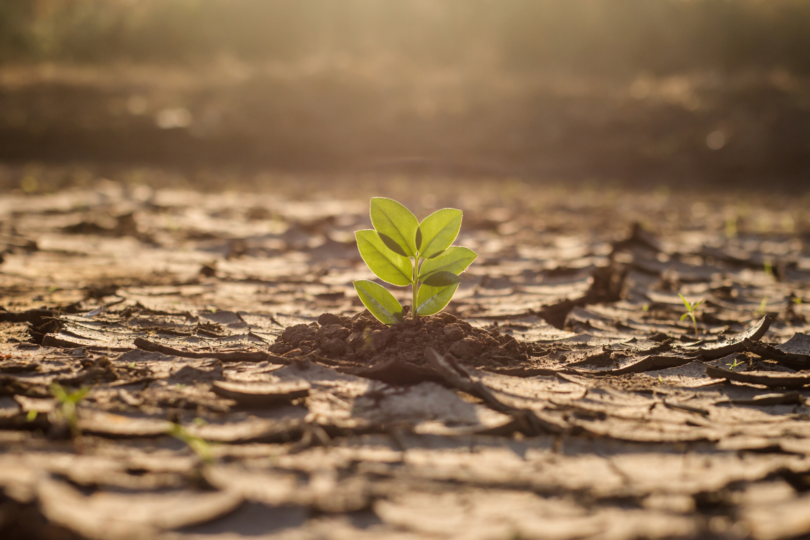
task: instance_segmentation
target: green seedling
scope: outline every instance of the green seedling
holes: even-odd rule
[[[767,304],[769,297],[765,296],[762,300],[759,307],[758,312],[759,314],[764,316],[766,314],[766,310]]]
[[[185,428],[179,424],[173,423],[166,433],[185,443],[204,463],[210,463],[214,460],[213,452],[209,443],[203,438],[193,435]]]
[[[688,317],[690,317],[693,323],[695,334],[696,339],[699,339],[699,337],[696,319],[696,311],[699,306],[704,302],[704,300],[700,300],[694,303],[690,303],[683,295],[679,293],[679,296],[683,302],[687,310],[680,318],[681,321],[683,321]]]
[[[355,234],[360,254],[372,272],[380,279],[395,286],[412,286],[411,314],[414,319],[437,313],[447,306],[457,289],[460,281],[459,275],[477,258],[477,254],[468,248],[451,246],[459,232],[462,219],[462,211],[457,209],[441,209],[419,222],[412,212],[400,203],[388,198],[371,198],[370,215],[374,229],[357,231]],[[377,283],[367,280],[358,280],[353,283],[357,293],[364,305],[378,320],[388,325],[401,323],[404,319],[404,309],[391,293]]]
[[[797,305],[801,305],[803,301],[801,297],[795,297],[795,296],[791,298],[791,300],[792,302]]]
[[[75,438],[80,435],[78,424],[78,416],[76,410],[78,403],[86,396],[90,389],[88,388],[81,388],[69,394],[58,382],[53,382],[50,387],[51,392],[59,404],[58,413],[67,423],[73,437]]]
[[[772,261],[769,259],[765,259],[764,264],[764,273],[770,277],[775,278]]]
[[[736,356],[733,362],[734,363],[725,364],[728,366],[730,371],[732,371],[737,367],[743,365],[743,362],[740,362]]]
[[[32,422],[36,419],[38,415],[38,411],[34,410],[29,410],[26,415],[26,417],[27,421]]]
[[[738,226],[736,217],[730,217],[726,219],[725,226],[725,234],[727,238],[735,238],[738,234]]]

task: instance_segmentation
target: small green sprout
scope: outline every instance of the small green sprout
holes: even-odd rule
[[[765,296],[762,300],[759,307],[758,312],[759,314],[764,316],[766,313],[767,301],[768,303],[769,297]]]
[[[462,219],[462,210],[446,208],[436,211],[420,223],[411,211],[399,203],[389,198],[371,198],[370,215],[374,229],[357,231],[355,234],[360,254],[371,271],[380,279],[395,286],[412,286],[411,316],[415,319],[440,312],[448,304],[458,287],[460,280],[459,275],[477,258],[477,254],[468,248],[451,246],[459,232]],[[357,293],[364,305],[378,320],[388,325],[401,323],[404,318],[404,309],[391,293],[377,283],[367,280],[358,280],[353,283]]]
[[[166,433],[187,444],[203,462],[208,463],[212,462],[214,458],[210,444],[203,438],[193,435],[185,428],[179,424],[173,423]]]
[[[683,314],[680,318],[681,321],[683,321],[688,317],[690,317],[693,323],[695,334],[696,339],[700,339],[699,338],[698,330],[696,320],[696,310],[705,300],[700,300],[694,303],[690,303],[683,295],[679,293],[679,296],[683,302],[686,307],[687,312]]]
[[[764,270],[765,274],[772,278],[775,278],[772,261],[769,259],[765,259],[764,262]]]
[[[53,382],[50,387],[51,392],[59,404],[58,412],[67,423],[70,429],[72,435],[75,439],[80,433],[78,426],[78,416],[76,411],[76,407],[81,400],[86,396],[90,389],[85,387],[69,393],[57,382]]]
[[[34,410],[29,410],[26,415],[26,418],[28,422],[32,422],[36,419],[38,415],[38,411]]]
[[[737,216],[733,217],[726,218],[725,227],[725,234],[727,238],[733,238],[738,235],[738,231]]]
[[[801,305],[803,301],[801,297],[795,297],[795,296],[791,298],[791,300],[792,302],[797,305]]]
[[[659,373],[658,377],[658,381],[660,384],[664,384],[665,382],[662,376]]]
[[[729,368],[730,371],[732,371],[737,367],[743,365],[743,362],[740,362],[735,356],[733,363],[730,363],[726,364]]]

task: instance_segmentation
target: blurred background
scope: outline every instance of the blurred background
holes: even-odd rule
[[[413,0],[394,2],[369,0],[1,0],[0,5],[0,188],[33,192],[80,184],[101,176],[151,184],[177,178],[199,189],[220,189],[235,181],[260,188],[267,175],[427,176],[643,186],[747,187],[806,191],[810,183],[810,1],[804,0]]]

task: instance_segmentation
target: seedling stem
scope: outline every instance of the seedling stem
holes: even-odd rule
[[[419,255],[417,251],[414,262],[413,272],[412,295],[412,303],[411,312],[413,320],[418,320],[419,317],[417,309],[418,281]]]

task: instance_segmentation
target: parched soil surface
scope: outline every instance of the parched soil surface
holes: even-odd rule
[[[370,276],[354,246],[353,231],[368,227],[367,193],[356,197],[349,186],[311,185],[312,199],[286,198],[284,190],[267,194],[214,194],[113,184],[36,196],[4,195],[0,200],[0,537],[10,539],[456,538],[461,539],[687,538],[698,537],[785,539],[810,535],[810,217],[801,198],[773,196],[635,194],[594,190],[569,191],[506,183],[455,183],[445,180],[402,191],[387,185],[378,193],[401,199],[421,216],[446,205],[466,211],[458,243],[479,252],[446,312],[389,328],[367,316],[350,283]],[[692,324],[677,293],[701,303]],[[86,390],[76,406],[54,384],[69,395]],[[410,292],[391,287],[405,305]]]

